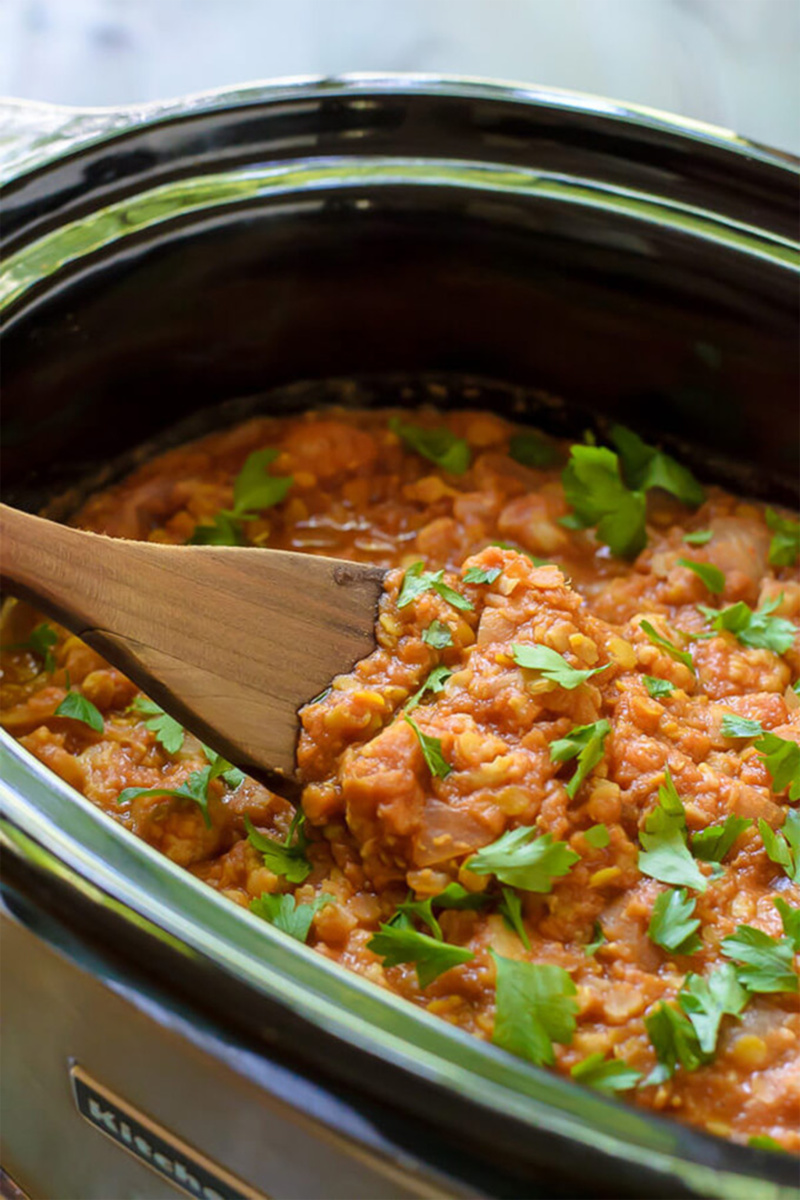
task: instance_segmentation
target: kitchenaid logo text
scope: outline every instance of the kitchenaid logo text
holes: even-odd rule
[[[166,1129],[93,1080],[78,1065],[72,1065],[70,1072],[76,1104],[81,1115],[94,1127],[195,1200],[267,1200],[262,1193],[257,1193]]]

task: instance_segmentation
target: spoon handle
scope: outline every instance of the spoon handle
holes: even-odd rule
[[[375,647],[374,625],[385,572],[377,568],[289,551],[207,546],[173,546],[116,539],[72,529],[0,504],[1,580],[7,590],[29,601],[87,641],[189,729],[241,767],[291,778],[294,774],[298,708]]]

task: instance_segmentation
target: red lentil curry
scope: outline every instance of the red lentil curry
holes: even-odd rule
[[[507,1051],[733,1140],[800,1152],[800,1010],[795,956],[800,940],[800,580],[796,520],[696,482],[686,469],[624,429],[612,430],[610,447],[562,445],[487,413],[334,412],[257,419],[169,452],[87,502],[74,524],[114,536],[155,541],[251,544],[343,557],[391,568],[378,616],[378,649],[301,711],[302,814],[213,754],[75,637],[13,602],[3,624],[2,725],[32,753],[106,813],[238,904],[361,975]]]

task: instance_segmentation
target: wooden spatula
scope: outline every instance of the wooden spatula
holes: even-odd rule
[[[28,600],[86,641],[192,732],[243,769],[254,771],[278,790],[287,790],[294,782],[299,708],[375,647],[374,625],[385,572],[375,567],[279,550],[201,546],[170,546],[121,540],[79,531],[0,504],[0,579],[10,592]]]

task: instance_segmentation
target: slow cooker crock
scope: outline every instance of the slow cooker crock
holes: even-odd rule
[[[9,102],[2,269],[4,489],[9,502],[37,509],[114,464],[132,447],[225,402],[283,408],[330,398],[492,405],[565,433],[599,417],[616,417],[677,447],[704,476],[777,501],[798,502],[797,162],[728,133],[591,97],[463,80],[356,77],[258,86],[134,110],[82,113]],[[792,1193],[797,1163],[778,1154],[737,1146],[601,1097],[504,1054],[380,991],[253,919],[117,826],[3,734],[5,1063],[3,1160],[6,1171],[33,1195],[186,1194],[311,1196],[506,1195],[776,1197]]]

